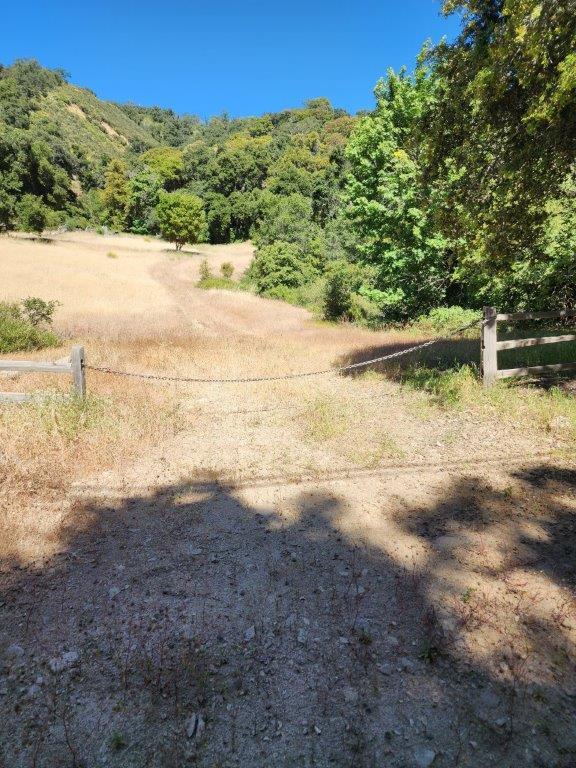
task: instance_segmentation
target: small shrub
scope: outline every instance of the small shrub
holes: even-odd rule
[[[57,301],[46,301],[37,297],[28,297],[21,302],[22,306],[22,314],[32,325],[37,326],[43,324],[51,324],[55,310],[61,303]]]
[[[118,257],[118,256],[115,252],[111,251],[110,251],[108,252],[107,253],[107,257],[111,259],[117,259]]]
[[[345,261],[338,261],[331,265],[328,271],[324,300],[324,315],[327,320],[348,319],[353,319],[353,294],[359,290],[362,280],[361,272],[357,266]]]
[[[223,278],[230,280],[232,279],[234,272],[234,265],[230,262],[225,262],[221,264],[220,269]]]
[[[357,265],[344,261],[335,261],[328,270],[323,300],[323,309],[324,317],[328,320],[347,320],[371,326],[375,326],[382,323],[382,314],[380,308],[368,297],[362,294],[366,276],[363,270]]]
[[[480,318],[480,313],[476,310],[467,309],[457,306],[439,307],[432,309],[429,313],[418,318],[412,325],[412,329],[425,333],[433,333],[439,335],[452,333],[462,327],[471,323]],[[473,336],[478,335],[478,328],[472,328],[465,333]]]
[[[311,402],[303,414],[305,420],[304,429],[307,438],[313,442],[324,442],[342,434],[346,431],[348,420],[348,413],[343,404],[336,401],[332,398],[322,396]]]
[[[14,303],[0,302],[0,354],[12,353],[22,351],[35,350],[59,345],[60,341],[55,334],[32,323],[24,314],[21,306]]]
[[[206,258],[201,262],[199,270],[200,278],[200,282],[206,281],[213,277],[211,269]]]

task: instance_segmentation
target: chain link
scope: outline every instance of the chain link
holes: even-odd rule
[[[483,324],[484,319],[478,319],[447,334],[393,353],[357,363],[315,371],[272,376],[233,378],[207,378],[187,377],[163,375],[140,373],[118,370],[107,367],[102,367],[85,364],[85,369],[116,376],[120,376],[150,380],[189,383],[244,383],[278,381],[342,373],[404,356],[431,346],[460,334],[473,327]]]

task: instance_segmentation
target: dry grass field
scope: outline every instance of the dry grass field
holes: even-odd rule
[[[243,384],[191,384],[149,381],[89,371],[87,403],[57,397],[70,382],[42,374],[2,378],[0,390],[51,392],[26,406],[0,405],[0,766],[208,766],[322,766],[371,767],[538,766],[572,767],[576,750],[575,464],[576,409],[569,393],[520,384],[484,392],[468,370],[429,386],[397,365],[355,376],[336,375]],[[128,371],[204,378],[251,377],[317,370],[397,349],[415,337],[318,323],[304,310],[244,293],[196,289],[199,261],[234,262],[238,278],[251,259],[250,245],[198,246],[178,255],[158,239],[71,233],[42,242],[23,236],[0,237],[3,300],[32,296],[61,301],[54,322],[62,347],[20,356],[54,360],[65,356],[73,342],[85,345],[88,363]],[[454,355],[463,340],[441,350]]]

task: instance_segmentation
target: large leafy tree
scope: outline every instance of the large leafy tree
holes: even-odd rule
[[[436,80],[421,63],[412,78],[403,71],[397,74],[391,71],[376,87],[377,106],[374,112],[360,121],[353,133],[346,152],[350,168],[345,194],[346,213],[355,237],[355,252],[359,261],[375,268],[369,296],[381,308],[383,318],[401,319],[426,310],[443,301],[451,275],[446,268],[447,240],[436,227],[429,211],[428,197],[424,183],[424,141],[422,115],[434,98]]]
[[[427,116],[429,153],[426,178],[437,194],[437,221],[442,230],[450,233],[458,263],[457,276],[464,288],[463,299],[469,303],[492,302],[520,307],[550,303],[550,297],[542,291],[541,276],[548,257],[546,246],[549,229],[550,200],[566,197],[566,184],[576,152],[576,16],[573,0],[448,0],[443,4],[445,13],[459,12],[463,19],[461,35],[451,44],[444,42],[429,53],[440,87]],[[562,291],[563,301],[568,301],[568,293]]]
[[[184,244],[193,244],[197,242],[204,236],[206,228],[206,219],[202,200],[195,195],[179,191],[175,192],[162,194],[156,209],[156,215],[161,234],[166,240],[175,243],[176,250],[181,250]]]

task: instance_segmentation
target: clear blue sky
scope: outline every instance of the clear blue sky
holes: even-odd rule
[[[445,19],[439,14],[440,0],[230,0],[9,0],[4,0],[2,10],[2,37],[0,61],[6,65],[16,58],[35,58],[48,67],[61,67],[69,72],[74,83],[91,88],[100,98],[146,105],[157,105],[206,117],[228,111],[232,116],[253,115],[299,105],[307,98],[327,96],[337,105],[353,112],[373,106],[372,88],[388,67],[413,66],[416,55],[425,39],[437,41],[444,35],[453,38],[459,22],[455,17]]]

